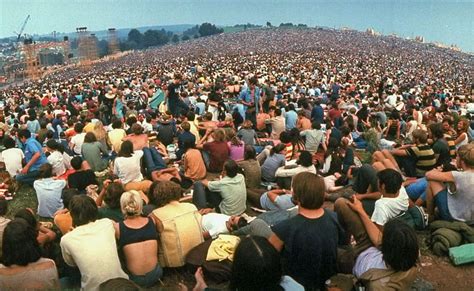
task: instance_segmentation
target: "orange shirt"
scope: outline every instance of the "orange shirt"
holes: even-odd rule
[[[205,165],[200,151],[196,149],[188,149],[183,156],[184,168],[185,172],[185,176],[195,181],[200,180],[205,178],[207,173]]]
[[[54,223],[59,229],[63,235],[72,230],[72,218],[69,212],[66,213],[60,214],[59,214],[54,217]]]

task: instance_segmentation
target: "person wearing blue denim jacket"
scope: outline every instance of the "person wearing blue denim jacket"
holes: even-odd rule
[[[251,120],[255,127],[256,124],[256,115],[260,112],[262,107],[261,90],[257,85],[258,81],[256,77],[252,77],[249,81],[249,86],[241,91],[239,98],[244,106],[243,110],[244,109],[246,113],[245,119]]]

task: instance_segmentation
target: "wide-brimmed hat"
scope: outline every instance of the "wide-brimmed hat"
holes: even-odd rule
[[[113,99],[117,96],[113,93],[109,92],[105,94],[105,97],[108,99]]]

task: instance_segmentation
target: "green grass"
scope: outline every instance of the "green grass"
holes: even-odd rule
[[[30,208],[36,211],[38,204],[36,193],[32,187],[28,185],[22,185],[18,190],[15,195],[13,199],[9,201],[8,206],[7,218],[13,218],[14,214],[20,209],[26,208]]]

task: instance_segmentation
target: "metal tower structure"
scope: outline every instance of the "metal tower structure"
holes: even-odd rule
[[[98,58],[97,39],[94,34],[89,34],[86,27],[75,28],[78,36],[78,38],[79,63],[83,66],[87,66],[91,64],[95,60]]]
[[[119,52],[120,51],[119,46],[117,34],[117,32],[115,28],[109,28],[108,31],[108,53],[109,55],[113,55]]]
[[[39,79],[40,75],[40,66],[36,49],[36,45],[31,38],[29,38],[24,40],[22,48],[22,51],[24,55],[24,57],[26,68],[26,77],[34,80]]]

